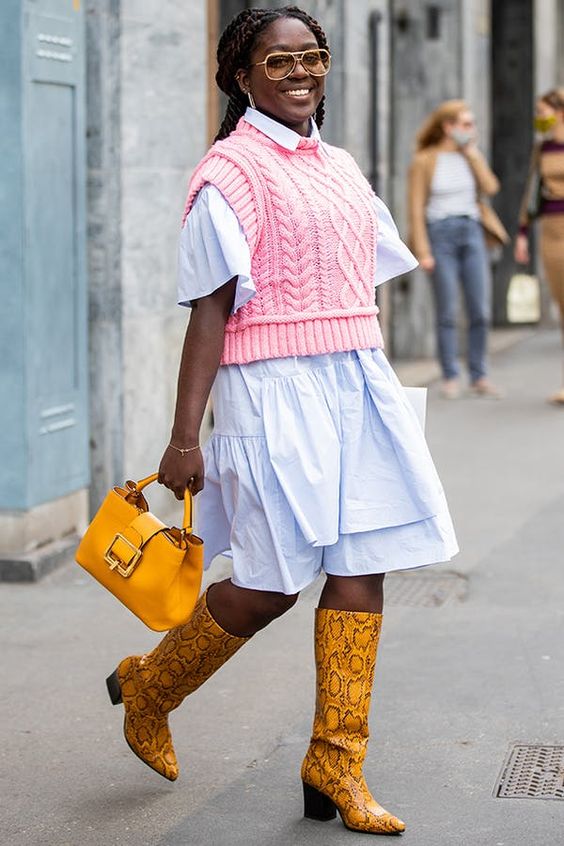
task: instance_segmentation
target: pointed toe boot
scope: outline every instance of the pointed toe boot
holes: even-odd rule
[[[331,820],[339,813],[345,827],[353,831],[375,834],[399,834],[405,830],[405,824],[378,804],[371,795],[363,775],[363,767],[369,735],[368,719],[378,643],[382,617],[378,614],[316,609],[315,650],[317,675],[315,716],[311,742],[303,762],[301,772],[304,795],[304,816],[318,820]]]
[[[168,714],[179,706],[185,697],[197,689],[250,639],[230,635],[217,624],[209,612],[205,594],[200,597],[189,622],[170,631],[152,652],[142,656],[131,656],[123,659],[106,681],[109,695],[113,705],[123,703],[125,713],[124,722],[124,736],[131,750],[145,763],[162,776],[172,781],[176,780],[179,770],[168,724]]]
[[[141,664],[144,656],[131,656],[121,661],[114,673],[107,680],[108,691],[113,704],[123,703],[125,712],[123,730],[126,741],[133,752],[146,764],[168,780],[174,781],[178,776],[178,767],[168,723],[168,713],[158,705],[158,698],[148,693],[143,680],[144,672]]]

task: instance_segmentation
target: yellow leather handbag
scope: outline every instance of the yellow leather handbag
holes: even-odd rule
[[[145,487],[157,479],[157,473],[137,482],[127,481],[124,487],[114,487],[107,495],[76,550],[76,561],[154,631],[168,630],[185,622],[190,617],[200,592],[203,569],[203,541],[192,533],[192,497],[188,488],[185,493],[183,528],[168,527],[152,513],[142,492]]]

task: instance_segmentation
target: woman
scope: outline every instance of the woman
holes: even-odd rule
[[[233,577],[209,587],[186,624],[170,632],[151,654],[123,659],[108,682],[113,702],[124,701],[126,741],[142,760],[170,780],[179,774],[166,716],[263,627],[295,605],[299,592],[323,571],[327,576],[316,613],[317,698],[312,739],[301,768],[306,816],[323,821],[339,814],[347,828],[374,833],[398,833],[405,825],[375,802],[361,774],[368,738],[368,713],[381,620],[384,572],[449,559],[457,550],[446,503],[418,422],[384,356],[374,303],[376,240],[380,227],[379,274],[394,266],[396,274],[416,264],[350,155],[319,140],[324,113],[324,78],[330,67],[327,39],[317,22],[294,6],[272,11],[253,9],[239,13],[219,41],[217,83],[230,99],[217,139],[191,179],[181,240],[180,302],[192,306],[180,368],[176,411],[171,439],[160,464],[160,481],[182,498],[187,484],[200,495],[198,532],[206,539],[207,563],[220,552],[232,551]],[[201,420],[211,390],[216,428],[202,455],[198,442]]]
[[[447,400],[460,397],[457,332],[458,284],[462,284],[468,320],[467,360],[470,379],[470,393],[479,396],[497,398],[501,394],[487,377],[486,349],[489,318],[489,264],[483,228],[499,243],[507,241],[507,234],[491,207],[481,201],[481,197],[495,195],[500,185],[476,146],[476,129],[474,117],[464,100],[451,100],[443,103],[427,118],[417,136],[417,150],[410,168],[408,201],[411,245],[422,268],[432,275],[436,312],[437,344],[443,379],[441,393]]]
[[[529,264],[529,231],[532,220],[538,215],[540,222],[540,246],[542,263],[548,280],[552,297],[559,308],[564,344],[564,88],[550,90],[537,101],[536,108],[535,129],[544,137],[533,149],[526,187],[520,213],[520,226],[515,245],[515,260],[521,264]],[[550,397],[549,401],[558,405],[564,405],[564,364],[563,360],[563,387]]]

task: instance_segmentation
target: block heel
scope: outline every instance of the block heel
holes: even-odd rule
[[[106,685],[110,699],[113,705],[117,705],[122,703],[122,698],[121,687],[118,676],[117,669],[106,679]]]
[[[310,785],[302,781],[303,786],[304,802],[304,817],[320,821],[328,821],[334,819],[337,814],[336,806],[332,800]]]

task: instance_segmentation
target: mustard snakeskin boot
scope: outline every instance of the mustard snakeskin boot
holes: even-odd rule
[[[317,673],[316,706],[312,737],[301,771],[304,794],[304,816],[318,820],[334,819],[338,810],[345,826],[350,830],[374,834],[398,834],[405,830],[405,824],[382,808],[373,798],[366,784],[362,771],[369,735],[368,718],[378,643],[382,618],[380,614],[338,611],[317,608],[315,624],[315,652]]]
[[[198,688],[250,639],[229,635],[213,619],[207,606],[205,593],[199,599],[188,622],[170,631],[152,652],[142,656],[131,656],[124,659],[106,681],[112,704],[123,703],[125,711],[124,736],[131,749],[144,763],[169,780],[176,780],[179,771],[168,723],[168,714],[180,705],[184,698]]]

